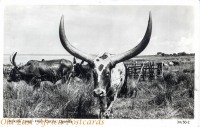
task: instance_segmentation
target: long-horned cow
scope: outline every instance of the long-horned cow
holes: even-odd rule
[[[35,60],[29,60],[26,64],[21,66],[17,66],[16,61],[15,63],[15,58],[17,54],[17,52],[10,58],[10,62],[12,63],[14,67],[11,71],[9,76],[7,80],[9,82],[13,81],[16,82],[20,80],[23,80],[29,83],[33,81],[50,81],[54,83],[60,79],[65,79],[66,81],[69,77],[71,72],[72,72],[73,66],[72,62],[64,59],[50,60],[41,61]]]
[[[90,67],[93,71],[92,70],[94,81],[94,91],[93,89],[94,96],[99,98],[100,102],[100,117],[105,118],[109,118],[110,114],[112,110],[112,107],[123,84],[125,79],[125,70],[126,72],[125,66],[123,62],[124,61],[134,57],[142,52],[147,46],[150,40],[151,36],[152,28],[152,24],[151,13],[149,13],[149,17],[147,29],[145,34],[143,38],[139,44],[135,47],[123,53],[115,55],[110,55],[109,53],[105,53],[96,57],[92,55],[86,53],[79,50],[70,44],[65,34],[64,25],[64,16],[61,17],[60,25],[59,30],[59,36],[63,47],[72,55],[76,57],[89,63]]]

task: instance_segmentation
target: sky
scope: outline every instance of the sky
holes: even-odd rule
[[[20,54],[69,54],[61,45],[59,37],[59,23],[62,15],[64,15],[65,31],[67,37],[71,44],[84,52],[92,54],[99,54],[105,52],[116,54],[126,51],[136,46],[140,42],[146,31],[150,10],[152,14],[152,35],[148,47],[139,55],[153,55],[158,52],[171,53],[185,52],[194,53],[194,22],[195,18],[194,13],[194,8],[191,6],[163,6],[115,5],[80,5],[82,6],[74,5],[63,6],[47,5],[16,5],[10,5],[5,7],[4,14],[4,54],[10,54],[16,51]]]

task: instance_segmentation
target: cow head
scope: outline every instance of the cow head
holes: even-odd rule
[[[20,81],[21,77],[20,73],[18,72],[16,67],[15,67],[10,71],[7,81],[9,82],[13,82],[11,81],[16,82]]]
[[[108,53],[104,53],[104,54],[99,56],[94,59],[94,67],[93,71],[94,81],[94,96],[97,97],[105,97],[110,86],[111,82],[111,69],[114,67],[111,62],[109,58],[110,58],[111,55]]]
[[[15,62],[15,58],[17,53],[15,53],[13,57],[13,55],[11,56],[10,57],[10,61],[13,66],[14,66],[11,71],[10,70],[9,76],[7,80],[9,82],[13,81],[16,82],[20,81],[21,77],[21,76],[18,70],[19,70],[19,68],[16,64]]]
[[[10,61],[13,66],[14,66],[10,73],[8,78],[7,81],[10,82],[12,81],[17,82],[21,80],[22,78],[27,79],[29,78],[26,78],[30,75],[32,74],[27,73],[27,72],[29,65],[25,64],[27,65],[19,66],[18,67],[15,61],[15,57],[16,59],[17,52],[15,52],[14,55],[10,56]],[[26,77],[24,77],[25,75]]]
[[[149,14],[149,19],[147,29],[145,34],[143,38],[139,44],[135,47],[123,53],[115,55],[110,55],[109,53],[105,53],[96,57],[92,55],[85,53],[77,49],[73,46],[70,43],[67,38],[65,34],[64,25],[64,20],[63,15],[60,22],[59,32],[59,36],[62,44],[65,49],[72,55],[76,57],[89,63],[90,67],[93,69],[94,85],[95,83],[94,90],[94,95],[97,97],[105,97],[108,91],[108,89],[111,83],[112,78],[111,73],[112,69],[119,63],[134,57],[140,53],[145,49],[148,44],[150,40],[152,29],[152,25],[151,14]]]

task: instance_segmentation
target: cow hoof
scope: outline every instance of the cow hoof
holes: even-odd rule
[[[104,118],[108,119],[110,115],[110,111],[108,111],[104,112],[104,116],[103,114]]]

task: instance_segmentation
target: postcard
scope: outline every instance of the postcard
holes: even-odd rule
[[[31,3],[25,3],[25,1],[11,1],[1,1],[1,19],[0,24],[1,52],[1,111],[0,126],[73,126],[131,126],[140,127],[146,126],[179,127],[177,126],[195,127],[199,126],[199,75],[200,65],[199,58],[199,1],[195,0],[191,1],[157,1],[103,1],[99,0],[91,1],[61,1],[54,2],[40,1],[28,1]]]

